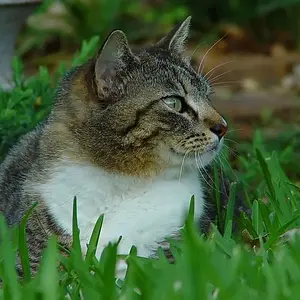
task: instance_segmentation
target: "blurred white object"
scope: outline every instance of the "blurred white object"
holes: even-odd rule
[[[300,65],[298,64],[294,66],[291,73],[285,76],[282,80],[282,84],[285,89],[294,89],[299,90],[300,88]]]
[[[15,51],[15,45],[16,39],[18,35],[22,25],[25,23],[26,19],[33,11],[43,0],[0,0],[0,37],[1,35],[0,44],[0,87],[3,89],[11,89],[13,84],[12,79],[12,74],[11,61]]]
[[[242,87],[245,91],[257,91],[259,88],[259,84],[255,79],[251,78],[244,78],[241,83]]]
[[[300,83],[300,65],[298,64],[296,65],[295,65],[293,69],[293,73],[295,77],[297,82]]]

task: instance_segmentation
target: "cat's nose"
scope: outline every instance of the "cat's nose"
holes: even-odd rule
[[[221,123],[217,123],[210,127],[211,132],[212,132],[218,136],[219,140],[221,140],[221,139],[226,133],[228,129],[228,127],[226,123],[227,122],[223,122]]]

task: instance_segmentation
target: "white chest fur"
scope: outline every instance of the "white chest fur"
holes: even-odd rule
[[[83,250],[88,242],[96,221],[100,214],[104,213],[104,221],[101,234],[98,255],[109,241],[115,241],[122,235],[122,239],[119,248],[119,254],[127,254],[133,244],[137,246],[139,256],[149,256],[165,238],[177,232],[183,224],[185,215],[190,203],[191,196],[195,195],[195,217],[199,218],[203,210],[203,197],[201,185],[195,170],[181,176],[180,183],[178,179],[180,170],[168,170],[162,175],[149,181],[109,174],[98,168],[91,166],[64,162],[52,170],[50,179],[44,184],[35,185],[34,190],[40,194],[48,205],[53,215],[61,227],[71,234],[72,230],[72,213],[73,197],[77,196],[78,220]]]

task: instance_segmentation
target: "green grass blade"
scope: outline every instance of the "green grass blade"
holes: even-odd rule
[[[0,214],[0,250],[4,258],[2,263],[3,265],[3,288],[4,286],[3,293],[3,300],[17,300],[21,299],[21,293],[20,288],[15,267],[15,253],[13,252],[10,238],[9,233],[4,217]]]
[[[295,217],[295,218],[288,222],[277,230],[276,232],[272,234],[268,240],[264,245],[265,249],[269,249],[272,245],[273,243],[277,241],[277,240],[280,236],[281,235],[288,230],[288,228],[292,226],[298,219],[299,221],[300,216]]]
[[[96,251],[103,222],[104,216],[103,214],[98,218],[93,230],[89,243],[87,251],[85,260],[88,265],[91,265],[93,257],[95,256]]]
[[[213,172],[215,188],[214,187],[213,192],[215,203],[217,210],[217,218],[219,226],[221,226],[221,221],[222,223],[221,216],[221,199],[220,201],[221,193],[219,192],[220,190],[220,179],[218,173],[218,168],[216,164],[214,164],[213,167]]]
[[[50,300],[54,300],[58,299],[58,275],[57,266],[58,268],[57,260],[58,256],[56,239],[53,235],[48,241],[47,246],[42,257],[40,270],[38,275],[39,277],[39,281],[40,285],[39,286],[40,290],[44,296],[44,299]]]
[[[270,220],[270,216],[271,212],[269,208],[266,205],[266,204],[261,201],[258,202],[259,207],[259,211],[261,215],[263,222],[264,225],[267,231],[267,233],[272,233],[274,229],[274,228]]]
[[[258,236],[262,234],[263,228],[263,224],[260,211],[259,208],[259,204],[257,200],[255,200],[253,201],[252,210],[252,223]]]
[[[37,203],[35,203],[25,214],[22,219],[20,223],[19,232],[19,253],[25,282],[31,281],[30,280],[31,276],[30,269],[30,265],[28,251],[26,237],[26,226],[28,219],[32,212],[35,207],[36,207]]]
[[[236,189],[237,185],[234,181],[230,186],[230,190],[229,197],[227,205],[225,221],[225,225],[224,236],[226,238],[230,238],[232,233],[232,224],[234,212],[234,206],[236,195]]]
[[[274,201],[276,201],[277,197],[276,196],[275,190],[271,179],[272,177],[269,171],[269,169],[266,162],[261,153],[258,148],[257,150],[256,148],[256,156],[258,160],[262,170],[266,182],[270,193],[273,200]]]
[[[103,292],[102,294],[104,299],[111,300],[116,299],[116,292],[115,277],[115,273],[117,258],[117,245],[118,244],[114,243],[115,244],[109,243],[107,247],[104,250],[106,255],[102,256],[101,259],[105,259],[103,262],[104,271],[103,282],[105,289],[104,287]]]
[[[76,252],[82,256],[82,253],[80,239],[80,231],[78,226],[77,211],[77,199],[78,198],[74,197],[73,204],[73,213],[72,232],[73,241],[72,245],[72,249]]]
[[[194,218],[195,204],[195,198],[193,195],[190,200],[190,202],[188,214],[188,220],[192,222],[193,222]]]

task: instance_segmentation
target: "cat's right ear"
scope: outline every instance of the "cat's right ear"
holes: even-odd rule
[[[182,55],[185,50],[185,44],[189,34],[189,30],[191,21],[191,16],[188,16],[181,24],[177,24],[165,37],[160,40],[157,44],[160,47],[165,48],[172,52]]]
[[[118,71],[123,70],[132,62],[137,59],[133,54],[130,48],[126,37],[124,33],[120,30],[115,30],[109,35],[97,56],[95,66],[95,79],[97,87],[98,94],[100,97],[104,97],[108,95],[110,89],[114,81],[116,75]]]

